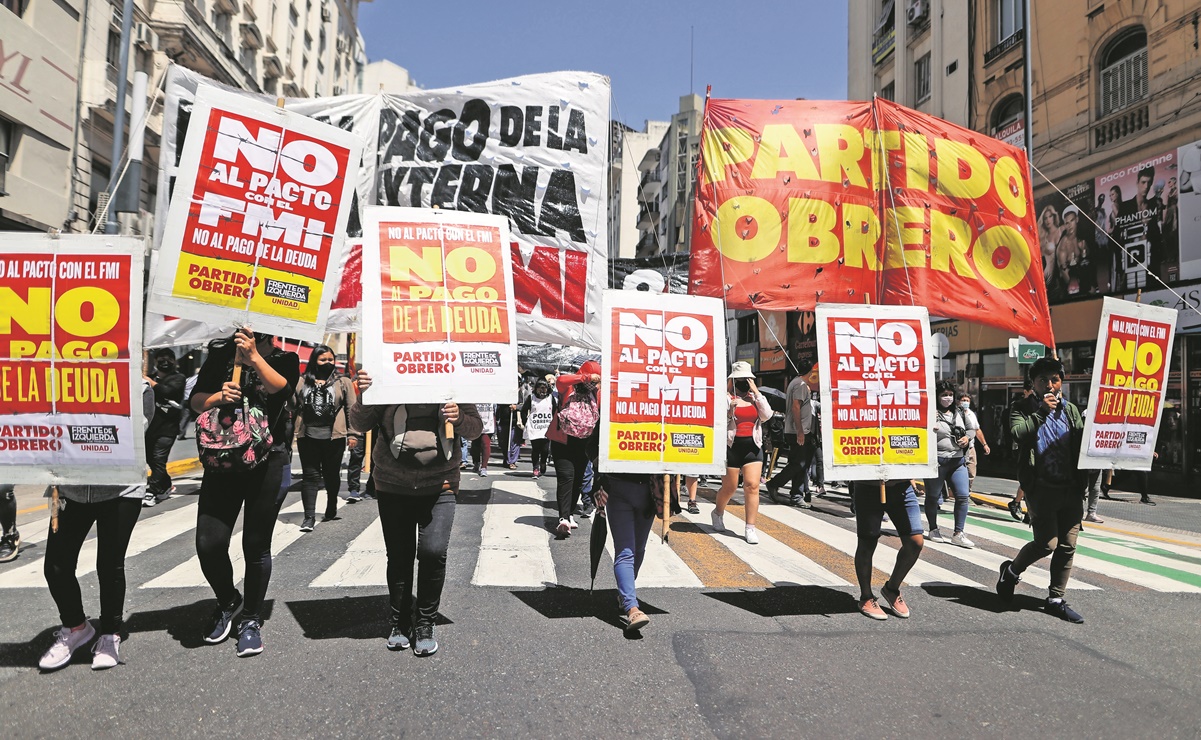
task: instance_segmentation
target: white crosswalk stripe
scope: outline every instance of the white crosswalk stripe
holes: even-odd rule
[[[663,542],[657,528],[649,537],[643,561],[637,577],[636,586],[646,588],[699,588],[704,586],[702,582],[679,555],[668,544]],[[614,548],[612,535],[606,541],[606,550],[610,559],[614,559]],[[602,579],[598,572],[598,581]]]
[[[386,586],[386,551],[382,527],[377,518],[351,542],[346,551],[333,565],[309,584],[313,587]]]
[[[551,534],[543,523],[548,511],[541,503],[555,500],[554,492],[541,489],[536,482],[532,481],[497,481],[492,484],[492,490],[520,496],[531,503],[490,503],[486,505],[479,557],[472,581],[475,586],[536,587],[557,583],[556,569],[550,547]]]

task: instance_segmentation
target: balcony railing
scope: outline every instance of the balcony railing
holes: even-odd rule
[[[984,56],[984,65],[989,64],[1023,42],[1024,38],[1024,29],[1019,29],[987,51]]]
[[[1094,149],[1102,148],[1148,128],[1149,124],[1149,107],[1145,104],[1140,106],[1129,108],[1094,125],[1093,130],[1094,139],[1093,144]]]

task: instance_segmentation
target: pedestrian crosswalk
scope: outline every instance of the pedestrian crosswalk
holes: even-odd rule
[[[758,513],[759,545],[745,542],[745,510],[732,504],[724,517],[725,532],[714,531],[711,520],[714,504],[702,497],[699,514],[682,513],[673,519],[669,542],[663,543],[658,522],[652,534],[638,581],[640,588],[712,589],[817,586],[854,591],[855,523],[841,503],[822,501],[811,511],[764,503]],[[552,529],[557,520],[553,491],[528,478],[494,478],[486,497],[475,491],[472,502],[483,504],[482,516],[456,517],[455,537],[476,542],[469,567],[472,587],[534,590],[557,585],[588,585],[568,582],[587,563],[590,523],[583,521],[571,538],[557,540]],[[1148,539],[1092,526],[1080,536],[1070,590],[1109,589],[1201,593],[1201,549],[1184,543]],[[320,547],[310,550],[298,526],[303,507],[298,500],[284,507],[271,545],[274,556],[294,548],[304,551],[306,564],[315,567],[304,579],[310,589],[386,587],[386,547],[377,515],[369,505],[354,509],[370,513],[322,531],[339,535],[320,537]],[[195,498],[179,497],[175,501],[144,511],[129,543],[130,587],[149,590],[207,588],[193,545],[197,506]],[[970,549],[931,542],[904,582],[912,587],[942,584],[992,590],[999,566],[1029,541],[1029,528],[991,510],[973,507],[967,530],[978,547]],[[22,558],[0,568],[0,590],[45,588],[43,557],[46,530],[42,527],[29,530]],[[900,545],[887,522],[873,560],[876,585],[892,570]],[[1045,590],[1049,582],[1045,560],[1025,572],[1022,588]],[[94,572],[97,540],[93,537],[83,544],[78,567],[80,575]],[[236,531],[231,542],[231,556],[237,575],[242,573],[241,532]],[[596,584],[611,589],[612,540]],[[153,562],[154,572],[140,565]]]

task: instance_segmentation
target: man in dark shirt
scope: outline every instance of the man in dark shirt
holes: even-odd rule
[[[175,355],[171,349],[163,348],[154,352],[154,367],[146,380],[153,389],[155,400],[155,413],[146,431],[145,440],[147,463],[151,469],[151,474],[143,501],[143,506],[151,507],[168,497],[172,488],[172,482],[167,470],[169,455],[178,435],[182,413],[186,379],[178,369]]]
[[[1010,602],[1022,574],[1030,565],[1051,554],[1049,595],[1046,604],[1047,612],[1073,623],[1083,623],[1083,618],[1064,600],[1084,511],[1085,478],[1076,465],[1085,426],[1079,409],[1062,396],[1063,366],[1056,358],[1043,358],[1034,363],[1030,371],[1034,393],[1011,406],[1009,426],[1013,439],[1018,445],[1019,482],[1026,494],[1026,505],[1032,521],[1033,541],[1024,546],[1015,558],[1002,564],[996,588],[1002,601]]]

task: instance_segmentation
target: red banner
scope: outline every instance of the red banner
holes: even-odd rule
[[[723,298],[728,308],[811,311],[819,303],[844,302],[926,306],[933,315],[977,321],[1054,346],[1026,157],[1021,149],[889,102],[710,100],[706,106],[695,207],[690,284],[692,293]]]

